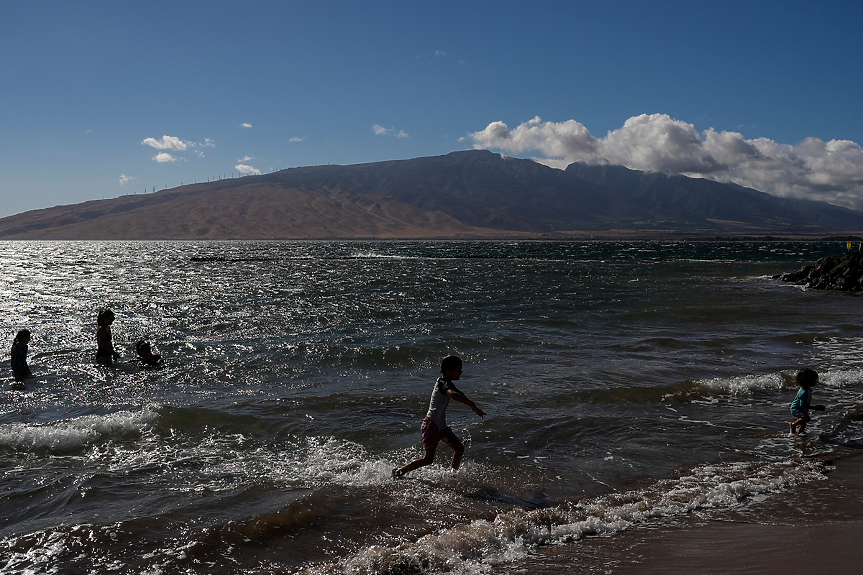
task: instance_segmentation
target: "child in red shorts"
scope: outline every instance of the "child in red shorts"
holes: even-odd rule
[[[409,463],[400,468],[394,468],[391,474],[392,478],[397,478],[415,469],[433,463],[437,445],[441,440],[454,450],[452,465],[454,471],[458,469],[464,450],[463,444],[446,424],[445,413],[451,398],[466,405],[482,418],[487,415],[453,385],[453,380],[459,380],[462,373],[462,360],[458,357],[450,354],[441,361],[441,375],[436,382],[431,398],[428,412],[422,423],[422,439],[425,456]]]

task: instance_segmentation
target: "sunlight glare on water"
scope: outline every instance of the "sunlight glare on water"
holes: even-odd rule
[[[735,506],[823,477],[823,470],[786,436],[796,369],[809,364],[822,374],[817,400],[838,406],[812,420],[811,431],[848,443],[861,435],[858,421],[863,361],[854,351],[863,328],[858,297],[805,290],[770,278],[837,251],[836,242],[399,242],[0,242],[0,305],[8,347],[17,329],[30,328],[29,360],[35,376],[15,390],[8,375],[0,396],[0,449],[5,486],[0,496],[0,563],[6,571],[196,573],[273,572],[342,573],[432,572],[487,573],[495,565],[520,561],[536,547],[634,528],[648,521]],[[389,470],[421,454],[419,428],[442,357],[453,352],[464,359],[464,374],[457,386],[489,414],[484,420],[453,402],[446,419],[468,448],[459,473],[448,471],[449,448],[440,447],[436,463],[393,482]],[[96,313],[105,306],[117,313],[112,335],[123,360],[111,368],[94,365]],[[138,339],[149,340],[166,361],[161,369],[143,369],[132,361]],[[810,454],[830,447],[812,444]]]

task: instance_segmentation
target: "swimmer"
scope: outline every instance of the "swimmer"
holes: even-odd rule
[[[152,352],[150,343],[144,340],[141,340],[136,343],[135,348],[138,355],[138,360],[147,366],[160,366],[163,360],[161,356]]]

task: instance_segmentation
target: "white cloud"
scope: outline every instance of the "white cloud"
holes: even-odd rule
[[[291,137],[289,141],[292,142],[300,142],[304,141],[305,138],[295,137]]]
[[[252,156],[246,155],[245,157],[238,159],[238,162],[246,162],[251,160],[254,159]]]
[[[180,138],[171,136],[164,135],[160,140],[153,138],[147,138],[142,141],[142,145],[147,145],[160,150],[169,150],[173,152],[184,152],[191,148],[202,147],[216,147],[211,139],[205,139],[204,143],[180,140]],[[162,152],[151,159],[160,163],[183,161],[188,161],[186,158],[174,156],[166,152]],[[204,157],[204,153],[200,150],[192,150],[197,157]]]
[[[240,127],[247,128],[252,128],[252,125],[249,123],[244,123],[240,125],[242,126]]]
[[[137,181],[138,179],[137,177],[127,176],[123,173],[119,178],[120,185],[123,186],[128,182],[133,181]]]
[[[557,169],[564,170],[571,162],[565,159],[553,158],[541,158],[533,157],[532,160],[538,163]]]
[[[152,158],[155,161],[159,163],[175,162],[179,159],[166,152],[162,152]]]
[[[142,141],[142,144],[151,146],[151,147],[162,150],[185,151],[190,144],[176,137],[164,135],[161,140],[157,140],[154,138],[147,138]]]
[[[393,136],[397,138],[406,138],[410,136],[403,130],[397,130],[393,127],[389,128],[385,128],[378,124],[374,124],[372,128],[374,134],[379,135],[389,135]]]
[[[239,164],[234,167],[241,173],[247,175],[251,174],[254,175],[261,175],[261,171],[251,166],[243,164]]]
[[[512,129],[502,122],[492,122],[484,130],[470,134],[465,139],[471,140],[475,149],[494,149],[515,154],[538,152],[544,156],[535,160],[558,169],[576,160],[591,164],[619,164],[633,169],[708,178],[723,182],[732,182],[776,195],[822,200],[856,209],[863,209],[863,148],[854,142],[843,140],[823,141],[817,138],[807,138],[795,145],[783,144],[764,138],[748,140],[736,132],[718,132],[711,128],[698,133],[692,124],[673,119],[665,114],[644,114],[627,120],[621,128],[610,131],[604,138],[596,138],[581,124],[574,120],[559,123],[543,122],[539,116]]]
[[[446,56],[446,52],[440,49],[435,51],[435,56],[439,58],[442,57]]]

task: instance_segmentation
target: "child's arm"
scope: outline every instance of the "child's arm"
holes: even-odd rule
[[[470,407],[474,412],[482,418],[486,415],[483,411],[476,406],[476,404],[469,399],[462,393],[452,389],[448,389],[447,392],[451,398]]]

